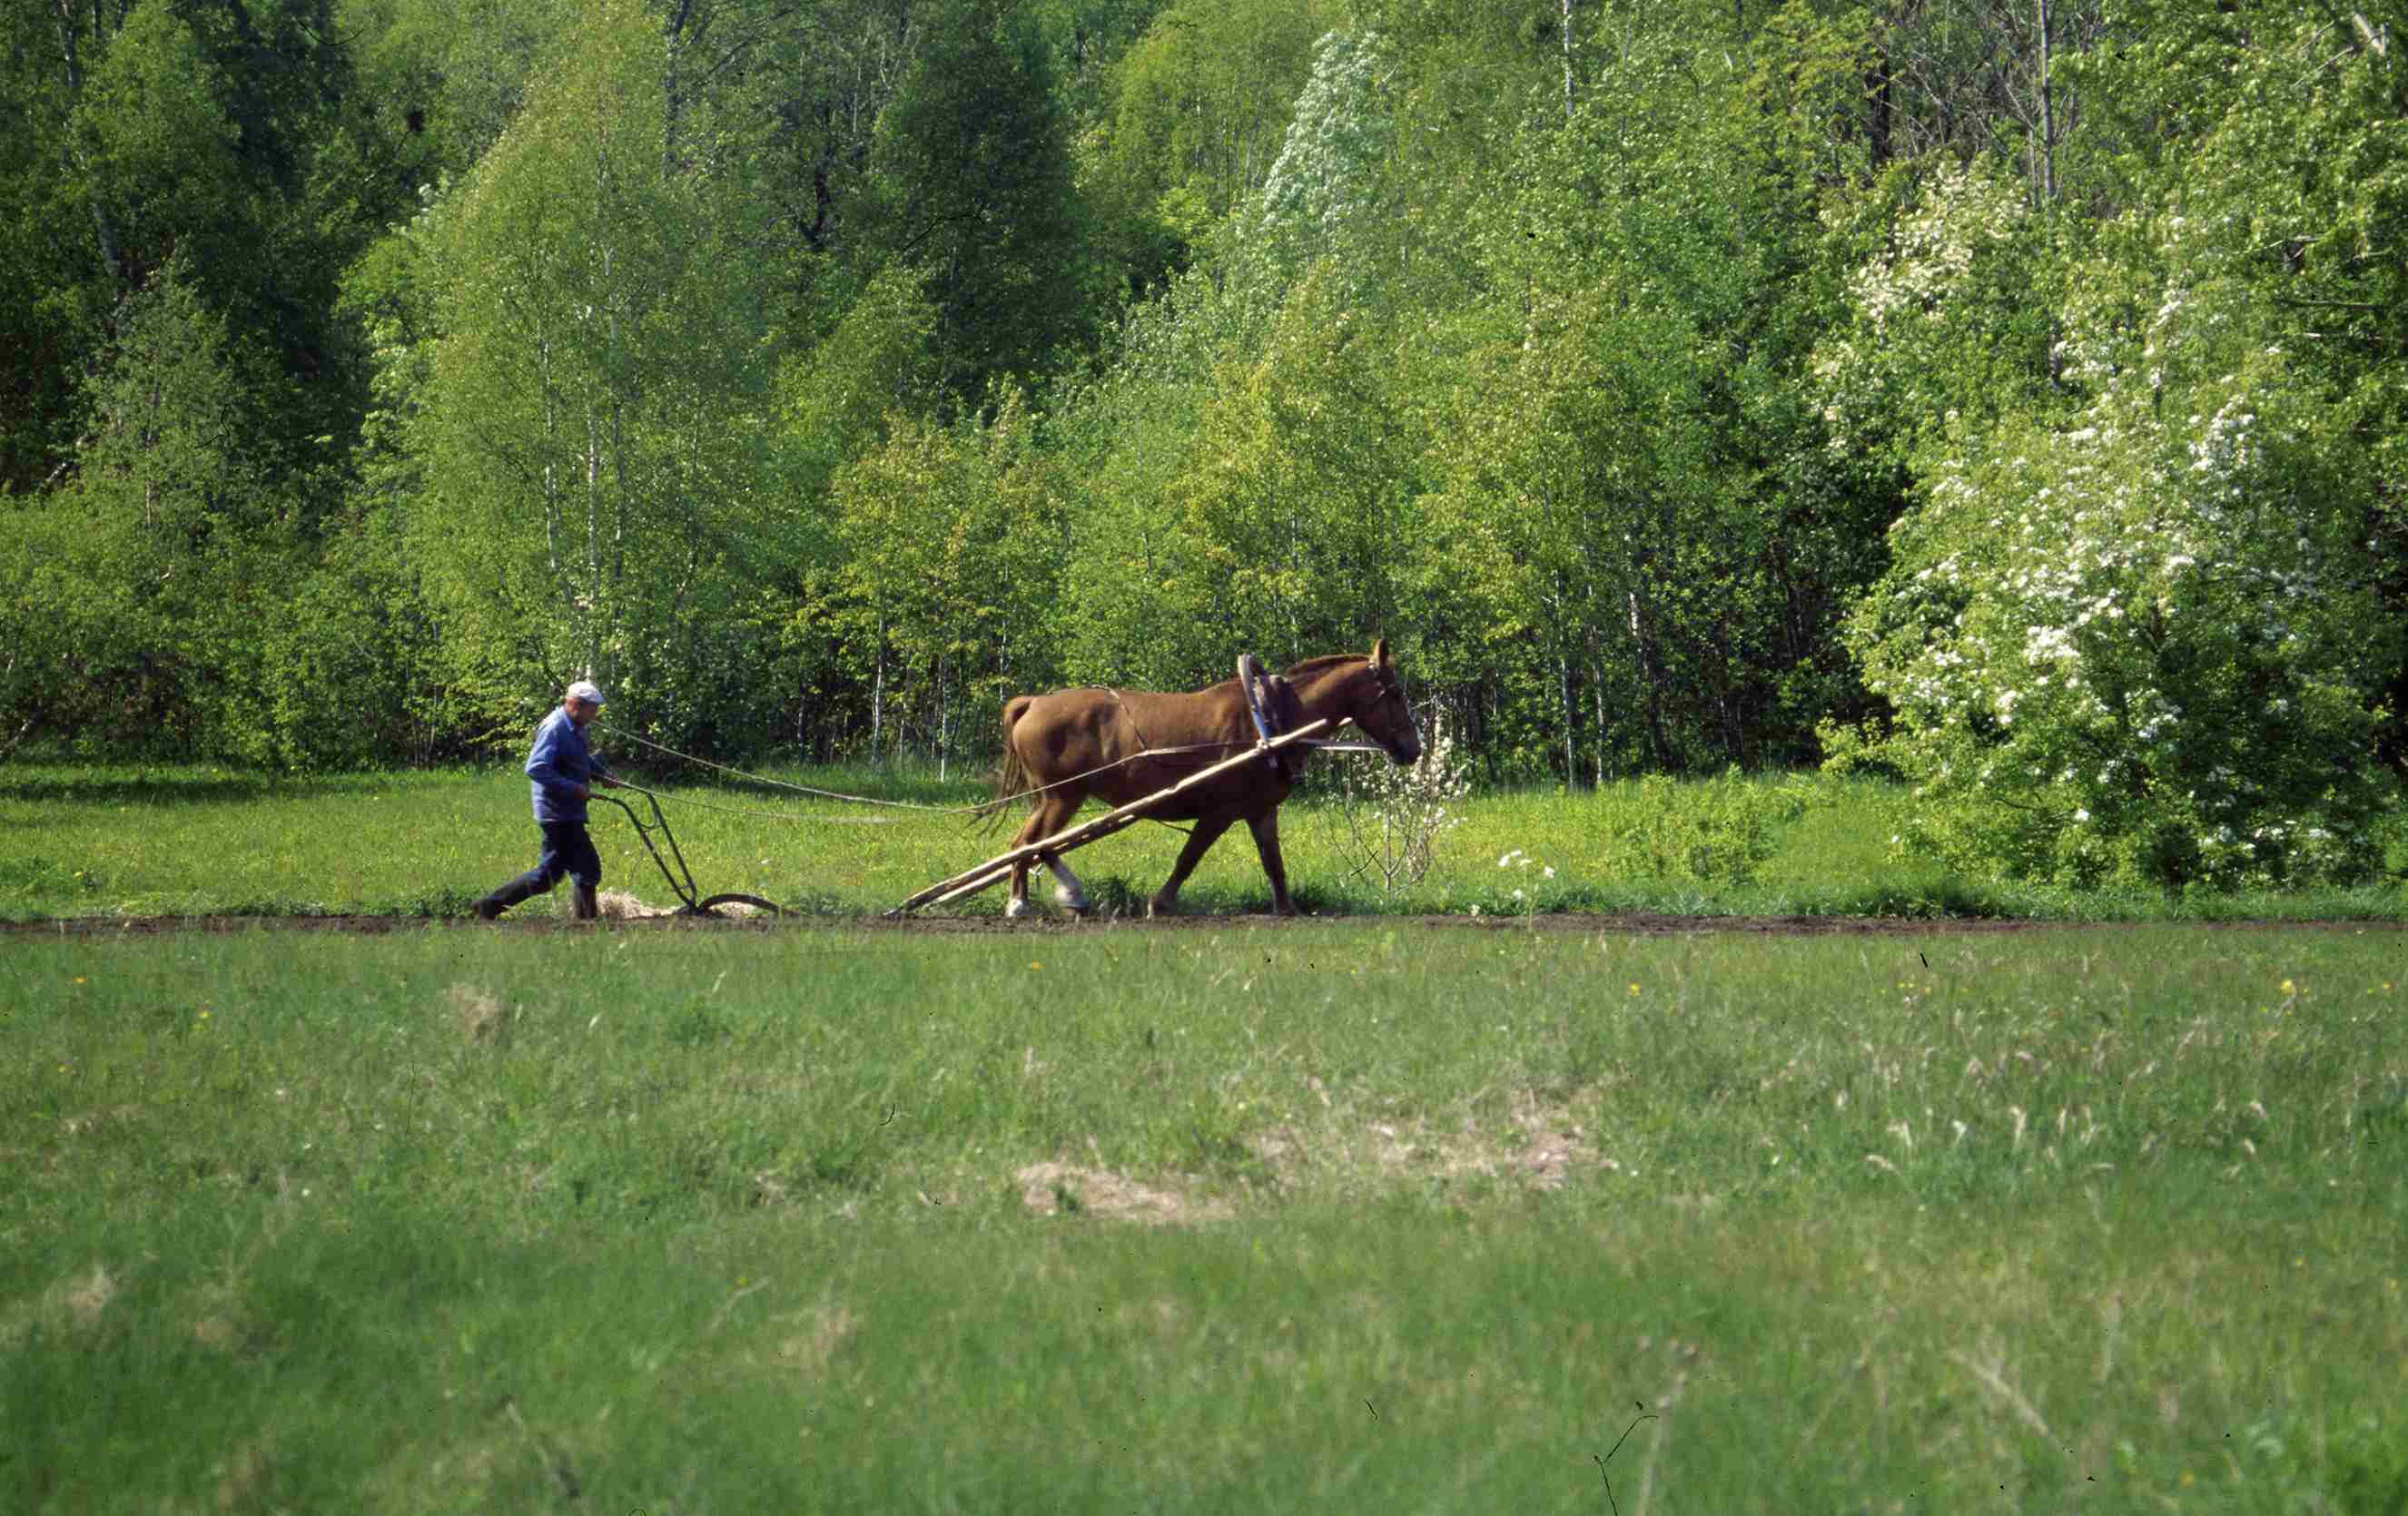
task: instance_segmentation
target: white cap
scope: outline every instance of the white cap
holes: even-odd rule
[[[566,699],[587,702],[598,707],[605,705],[605,697],[599,687],[591,681],[580,679],[570,684],[564,694]]]

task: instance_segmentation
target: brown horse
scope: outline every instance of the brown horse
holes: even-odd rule
[[[1257,742],[1257,734],[1242,685],[1234,678],[1191,694],[1087,687],[1012,698],[1003,708],[1004,754],[996,805],[1034,788],[1033,809],[1013,845],[1024,846],[1061,832],[1090,795],[1116,807],[1140,800]],[[1237,820],[1248,822],[1270,884],[1277,914],[1294,914],[1278,836],[1277,812],[1307,760],[1300,743],[1185,791],[1149,819],[1194,822],[1170,876],[1150,903],[1149,914],[1171,912],[1181,888],[1208,850]],[[1268,715],[1280,732],[1326,717],[1334,726],[1350,719],[1399,765],[1411,765],[1421,754],[1420,737],[1383,640],[1369,655],[1340,654],[1306,659],[1271,685]],[[1078,880],[1058,855],[1039,855],[1057,879],[1057,900],[1081,916],[1092,908]],[[1025,912],[1028,859],[1012,865],[1007,916]]]

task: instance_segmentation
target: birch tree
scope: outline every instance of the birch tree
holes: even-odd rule
[[[606,0],[541,79],[528,107],[470,176],[424,216],[415,236],[432,271],[434,324],[410,442],[425,471],[414,536],[471,676],[500,704],[580,674],[658,698],[714,656],[712,621],[771,552],[778,520],[764,493],[773,334],[768,280],[749,234],[741,162],[707,170],[673,167],[668,155],[664,35],[637,4]],[[691,107],[682,129],[692,137],[709,130]]]

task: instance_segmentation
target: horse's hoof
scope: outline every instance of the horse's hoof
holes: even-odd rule
[[[1026,913],[1028,908],[1025,899],[1012,899],[1007,903],[1004,912],[1005,920],[1017,920]]]

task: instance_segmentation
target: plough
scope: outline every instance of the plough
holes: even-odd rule
[[[885,913],[889,919],[929,905],[942,904],[978,893],[1006,878],[1017,863],[1049,854],[1058,855],[1101,838],[1142,820],[1167,801],[1218,776],[1293,744],[1311,739],[1333,724],[1325,717],[1274,737],[1268,737],[1228,758],[1188,775],[1173,785],[1033,843],[1021,845],[971,869],[929,886]]]
[[[618,806],[627,813],[638,833],[682,904],[676,915],[715,917],[717,907],[733,904],[748,905],[776,915],[783,915],[783,908],[760,897],[743,893],[724,893],[699,898],[696,886],[656,798],[650,791],[638,790],[649,802],[652,820],[650,827],[631,804],[611,794],[593,794],[590,798]],[[655,827],[669,849],[666,858],[653,841],[652,832]],[[671,871],[670,859],[675,859],[676,870]]]

